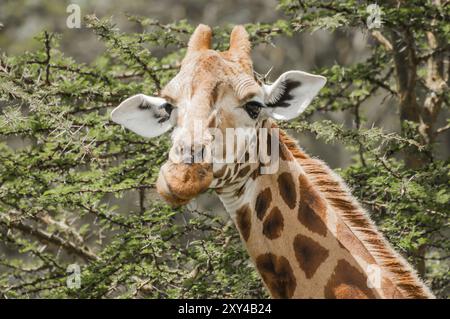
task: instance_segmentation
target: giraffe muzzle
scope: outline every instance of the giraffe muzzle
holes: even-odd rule
[[[207,163],[195,163],[193,164],[175,163],[168,161],[161,167],[156,185],[158,193],[170,204],[173,206],[180,206],[188,203],[192,199],[209,188],[213,178],[212,165]]]

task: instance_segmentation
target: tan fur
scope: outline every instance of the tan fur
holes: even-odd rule
[[[210,49],[212,32],[209,27],[200,24],[190,39],[187,53],[179,72],[162,91],[162,96],[178,108],[178,123],[172,137],[173,144],[168,161],[161,169],[157,184],[158,191],[166,200],[175,205],[184,204],[210,186],[215,189],[238,228],[248,252],[272,296],[276,298],[433,298],[432,294],[418,278],[407,262],[394,251],[379,232],[361,207],[350,194],[345,184],[324,163],[305,154],[287,134],[280,130],[280,168],[275,174],[259,174],[259,164],[227,164],[214,170],[211,166],[200,164],[173,164],[172,151],[178,146],[183,146],[193,132],[193,123],[202,122],[206,127],[213,126],[223,131],[227,128],[254,127],[255,123],[244,113],[242,106],[248,98],[261,94],[261,84],[254,79],[250,50],[249,35],[242,26],[236,26],[232,31],[229,50],[220,53]],[[381,287],[368,287],[369,274],[367,268],[371,264],[382,268]],[[257,121],[258,127],[276,127],[271,120]],[[206,139],[195,142],[205,146]]]
[[[212,33],[211,28],[205,25],[199,25],[190,38],[187,53],[183,60],[179,73],[165,86],[160,95],[178,109],[177,125],[181,132],[173,140],[173,145],[169,157],[168,165],[173,169],[161,169],[157,184],[158,192],[169,202],[175,206],[183,205],[195,195],[205,190],[211,181],[210,177],[206,179],[203,177],[212,175],[212,167],[207,167],[208,172],[198,170],[196,166],[182,166],[178,168],[172,163],[178,163],[174,155],[176,147],[185,147],[184,143],[187,136],[194,137],[194,125],[201,122],[205,131],[209,127],[216,127],[223,131],[229,127],[235,127],[236,117],[229,109],[225,110],[228,105],[241,106],[246,100],[260,92],[260,87],[253,77],[253,69],[250,57],[250,45],[248,34],[242,26],[236,26],[232,31],[229,50],[221,53],[210,49]],[[213,106],[219,110],[218,114],[211,114]],[[197,144],[207,144],[207,141],[198,141]],[[220,118],[220,124],[216,119]]]
[[[211,45],[212,35],[212,31],[210,27],[206,25],[200,24],[191,36],[188,45],[188,54],[191,54],[197,52],[195,51],[200,51],[210,49]]]
[[[253,70],[250,56],[251,44],[248,37],[248,34],[244,27],[240,26],[233,27],[230,37],[230,47],[228,51],[224,53],[224,57],[228,55],[230,59],[240,64],[248,74],[252,75]]]
[[[353,197],[350,193],[347,187],[340,177],[330,170],[328,166],[321,161],[310,157],[300,149],[295,141],[287,135],[284,131],[280,130],[280,142],[287,146],[290,151],[299,162],[314,184],[317,188],[334,208],[337,213],[342,217],[346,224],[360,241],[366,246],[371,254],[379,264],[383,266],[391,275],[391,279],[399,288],[405,297],[412,298],[432,298],[434,297],[427,287],[423,284],[414,271],[403,258],[396,253],[385,239],[377,230],[365,211]]]
[[[207,164],[194,164],[190,165],[186,164],[175,164],[168,162],[161,167],[157,183],[157,191],[163,198],[175,207],[188,203],[193,198],[197,196],[198,194],[207,190],[213,178],[213,174],[211,169],[211,165]]]

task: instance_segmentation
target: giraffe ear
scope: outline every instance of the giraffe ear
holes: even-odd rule
[[[295,118],[303,112],[320,90],[326,84],[326,77],[315,75],[300,71],[289,71],[284,73],[271,85],[264,85],[265,95],[265,104],[270,117],[280,120],[290,120]]]
[[[169,130],[174,122],[175,112],[171,112],[172,108],[163,98],[148,96],[142,94],[138,94],[127,99],[112,111],[111,116],[112,121],[122,125],[128,129],[144,137],[150,138],[158,136]]]

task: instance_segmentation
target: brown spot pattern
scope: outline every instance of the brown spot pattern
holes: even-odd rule
[[[250,209],[248,204],[246,204],[240,208],[236,211],[236,222],[239,230],[244,240],[247,241],[250,235],[251,225],[251,214]]]
[[[234,192],[234,196],[236,197],[240,197],[244,194],[245,190],[245,184],[243,185]]]
[[[357,255],[365,260],[369,264],[375,264],[376,262],[374,258],[370,254],[367,249],[362,243],[360,239],[356,237],[356,236],[350,229],[347,225],[340,220],[338,220],[336,226],[336,234],[338,242],[343,248],[347,250],[351,247],[352,255]]]
[[[241,178],[246,176],[250,170],[250,165],[243,167],[238,173],[238,177],[240,177]]]
[[[238,171],[241,165],[239,164],[235,164],[234,168],[233,169],[233,173],[232,174],[233,176],[236,175],[236,174]]]
[[[256,259],[256,266],[269,290],[274,298],[290,298],[293,296],[296,286],[296,281],[291,267],[288,260],[282,256],[277,256],[270,253],[260,255]]]
[[[316,213],[310,206],[307,202],[301,201],[299,205],[298,216],[298,220],[307,228],[311,231],[323,236],[326,236],[327,231],[327,227]]]
[[[213,173],[213,177],[215,178],[219,178],[223,176],[224,175],[227,168],[227,167],[225,164],[222,168],[217,171]]]
[[[226,180],[231,177],[232,173],[232,169],[230,168],[228,168],[226,173],[224,177],[223,176],[223,180]]]
[[[346,261],[342,259],[338,261],[333,273],[333,274],[324,288],[325,298],[332,299],[359,299],[376,298],[374,293],[367,285],[367,279],[365,275]]]
[[[249,178],[250,177],[254,180],[256,180],[260,175],[260,166],[259,166],[250,174]]]
[[[259,220],[263,220],[263,218],[267,211],[272,201],[272,194],[270,188],[265,188],[264,190],[259,193],[256,199],[255,204],[255,209],[257,217]]]
[[[294,240],[293,246],[294,246],[295,255],[301,269],[305,272],[306,278],[311,279],[315,273],[320,265],[327,259],[329,255],[329,251],[323,247],[317,242],[310,238],[302,235],[297,235]]]
[[[300,195],[300,202],[298,212],[298,218],[301,223],[307,228],[311,231],[323,236],[326,236],[327,232],[327,228],[324,221],[326,218],[326,206],[325,204],[318,194],[314,191],[304,175],[299,175]]]
[[[275,239],[281,236],[282,231],[284,227],[284,220],[280,210],[276,207],[274,207],[269,214],[263,223],[263,233],[267,238],[271,239]]]
[[[294,208],[296,204],[297,194],[294,181],[291,173],[287,172],[283,172],[285,173],[280,174],[278,178],[278,182],[279,190],[281,196],[289,208],[293,209]]]
[[[354,200],[343,184],[333,175],[331,170],[320,160],[312,158],[300,149],[295,141],[287,133],[280,129],[280,142],[286,146],[295,159],[299,161],[302,167],[316,188],[335,210],[333,211],[342,217],[343,221],[349,226],[351,230],[358,232],[358,237],[364,243],[368,243],[373,251],[377,251],[379,256],[383,256],[378,259],[379,264],[393,274],[392,281],[399,289],[403,298],[434,298],[433,294],[426,287],[414,274],[409,265],[396,255],[392,248],[387,245],[383,238],[376,230],[363,210]],[[277,125],[273,122],[272,127],[277,128]],[[324,221],[326,224],[326,216],[322,216]]]

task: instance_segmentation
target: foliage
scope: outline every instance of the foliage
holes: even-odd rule
[[[91,64],[78,63],[58,49],[59,35],[44,31],[38,35],[41,49],[18,56],[1,55],[0,60],[0,136],[0,235],[3,247],[0,257],[0,291],[3,297],[81,297],[86,298],[177,297],[267,297],[259,278],[249,260],[231,221],[214,213],[184,208],[173,210],[160,201],[146,198],[153,192],[158,169],[166,157],[169,143],[167,136],[147,141],[111,122],[109,116],[110,110],[126,97],[138,93],[155,94],[175,75],[184,54],[187,40],[194,27],[184,20],[170,24],[135,16],[127,17],[141,28],[142,32],[123,33],[109,20],[87,15],[85,23],[105,45],[105,51]],[[396,248],[416,265],[425,264],[424,276],[438,295],[444,297],[448,292],[448,262],[449,161],[435,158],[439,135],[448,129],[432,127],[431,133],[421,128],[422,122],[413,117],[400,119],[403,129],[399,132],[386,132],[380,127],[365,128],[362,111],[365,101],[380,91],[397,101],[402,115],[402,87],[398,85],[399,69],[395,62],[397,46],[392,44],[391,32],[410,33],[414,42],[417,82],[414,87],[423,106],[431,89],[427,76],[429,60],[449,51],[448,6],[435,6],[429,1],[409,1],[398,6],[384,5],[383,29],[371,35],[378,41],[371,46],[371,56],[364,61],[350,66],[335,65],[316,71],[327,77],[329,82],[307,112],[296,121],[282,124],[286,129],[311,132],[328,143],[344,143],[355,155],[353,164],[339,172]],[[274,37],[307,30],[357,28],[368,31],[365,24],[367,1],[298,1],[282,0],[279,7],[287,13],[286,19],[271,23],[246,24],[254,44],[271,43]],[[355,119],[353,128],[329,121],[312,122],[309,118],[316,113],[351,112]],[[81,288],[70,288],[66,285],[68,264],[81,265]],[[226,48],[231,26],[214,29],[216,49]],[[448,90],[432,89],[440,102],[438,114],[443,114],[449,106]],[[139,205],[131,211],[122,209],[120,202],[131,196],[137,197]],[[443,40],[444,45],[431,48],[427,40],[427,30]],[[13,147],[7,142],[15,137],[25,141],[24,147]],[[165,49],[162,57],[154,55],[154,50]],[[411,156],[420,158],[420,162],[411,161]]]

